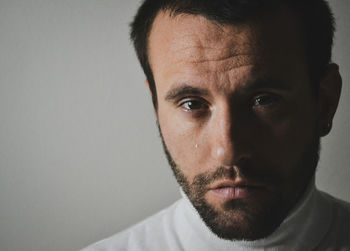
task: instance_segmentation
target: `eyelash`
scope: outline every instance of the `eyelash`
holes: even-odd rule
[[[187,111],[198,111],[209,108],[205,101],[200,100],[197,98],[189,98],[187,99],[182,101],[179,105],[179,106],[184,108],[186,112]],[[193,104],[198,105],[201,107],[195,108],[186,108],[185,105],[190,103],[195,103]]]

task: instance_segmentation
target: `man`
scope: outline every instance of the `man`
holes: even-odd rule
[[[229,1],[167,0],[157,1],[145,0],[139,10],[132,25],[131,36],[150,89],[165,151],[175,176],[182,189],[183,198],[168,208],[121,233],[93,245],[85,250],[211,250],[350,250],[350,205],[315,189],[314,177],[319,155],[320,137],[327,135],[330,131],[340,95],[341,79],[337,65],[331,62],[331,51],[334,28],[332,15],[325,0],[300,1],[296,0],[233,0]]]

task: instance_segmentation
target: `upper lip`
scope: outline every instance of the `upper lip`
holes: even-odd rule
[[[249,187],[253,188],[262,187],[265,186],[256,182],[252,182],[240,179],[241,180],[235,180],[226,179],[215,182],[214,182],[212,186],[210,186],[209,190],[212,190],[227,187]]]

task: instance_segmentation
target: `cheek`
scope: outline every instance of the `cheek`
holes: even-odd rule
[[[278,172],[285,173],[292,173],[299,163],[304,153],[310,145],[314,138],[315,123],[312,115],[308,115],[299,113],[284,119],[275,124],[267,125],[268,129],[264,134],[260,134],[261,136],[260,142],[266,142],[259,148],[261,149],[260,156],[271,163],[271,165],[279,169]]]
[[[203,167],[205,160],[204,156],[206,155],[206,146],[200,138],[200,130],[191,123],[184,121],[183,118],[179,118],[175,115],[169,116],[165,112],[163,117],[161,113],[159,113],[159,122],[163,137],[168,150],[171,156],[179,168],[190,181],[193,177],[204,171]]]

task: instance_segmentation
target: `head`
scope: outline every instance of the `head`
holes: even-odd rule
[[[151,92],[165,151],[176,178],[186,194],[209,228],[222,239],[258,239],[268,236],[277,228],[302,195],[314,175],[318,160],[320,138],[329,132],[340,94],[341,81],[337,66],[330,63],[333,32],[333,19],[327,4],[323,0],[305,1],[243,1],[144,1],[132,25],[132,36],[139,59],[147,77],[147,82]]]
[[[303,37],[303,44],[305,48],[306,58],[308,64],[311,81],[315,93],[318,93],[319,82],[330,63],[334,31],[334,19],[326,0],[312,0],[308,1],[298,0],[285,0],[281,1],[269,0],[239,0],[231,1],[227,0],[215,1],[206,0],[202,1],[193,0],[189,1],[177,0],[162,0],[158,1],[146,0],[141,5],[131,25],[131,37],[139,60],[147,79],[152,96],[153,105],[157,110],[157,97],[156,86],[148,55],[149,37],[152,26],[157,15],[163,11],[168,11],[174,16],[181,14],[188,14],[199,15],[219,24],[233,24],[242,23],[268,13],[270,11],[278,9],[279,2],[286,4],[293,12],[299,23],[301,36]]]

